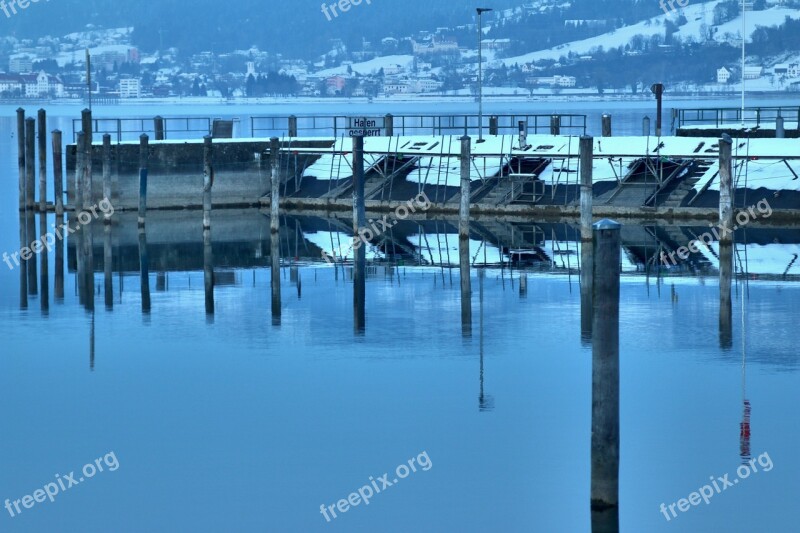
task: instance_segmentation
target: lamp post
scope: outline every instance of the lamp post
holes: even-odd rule
[[[478,16],[478,50],[479,54],[478,59],[478,78],[479,98],[479,122],[478,126],[479,132],[479,138],[477,142],[480,143],[484,142],[482,134],[483,103],[482,102],[482,21],[482,13],[493,11],[491,8],[478,8],[476,9]]]

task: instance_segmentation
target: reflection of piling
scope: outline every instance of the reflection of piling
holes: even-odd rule
[[[468,238],[459,237],[459,253],[461,301],[462,336],[469,337],[472,333],[471,281],[471,271],[469,247],[469,242]]]
[[[84,265],[86,298],[85,303],[87,310],[94,311],[94,298],[95,294],[94,277],[93,231],[92,224],[81,227],[81,232],[83,234],[83,252],[85,256],[85,260]]]
[[[141,134],[140,139],[139,177],[139,192],[138,215],[138,227],[145,227],[147,204],[147,191],[148,173],[149,151],[149,139],[147,134]]]
[[[111,138],[110,134],[104,134],[102,140],[103,140],[102,157],[102,178],[103,198],[111,201],[112,196],[111,173]],[[108,216],[106,216],[106,221],[108,221]]]
[[[719,340],[721,348],[728,349],[732,347],[732,302],[731,298],[732,284],[733,260],[733,244],[729,241],[727,242],[720,242],[719,251],[719,282],[720,286],[719,325]]]
[[[279,231],[270,234],[271,256],[271,312],[273,325],[280,325],[282,313],[281,306],[281,267],[280,240]]]
[[[619,309],[620,287],[620,224],[607,220],[603,220],[594,225],[593,303],[594,309],[592,364],[592,427],[591,450],[591,511],[608,513],[618,516],[619,444],[620,431],[619,408]]]
[[[63,187],[64,183],[62,151],[62,132],[56,129],[52,133],[53,167],[54,191],[54,199],[55,211],[57,215],[62,215],[64,211],[63,198]]]
[[[365,203],[364,164],[364,138],[361,136],[352,137],[353,147],[353,205],[354,209],[353,216],[353,226],[354,236],[358,235],[360,230],[366,226]]]
[[[215,312],[215,308],[214,285],[215,287],[214,273],[213,252],[210,229],[203,230],[203,241],[204,245],[203,249],[204,269],[204,284],[205,308],[207,316],[213,316]]]
[[[139,227],[139,253],[140,271],[141,303],[143,314],[149,314],[151,310],[151,304],[149,280],[149,260],[147,250],[147,242],[146,233],[143,227]]]
[[[104,293],[105,307],[109,310],[113,309],[113,260],[112,237],[112,227],[109,220],[104,225],[103,259],[104,269]]]
[[[581,338],[582,344],[587,345],[591,344],[592,337],[593,309],[593,267],[594,263],[593,246],[592,242],[581,242],[581,261],[580,276],[581,298]]]
[[[583,243],[589,242],[593,239],[592,220],[593,198],[593,138],[590,136],[582,136],[580,139],[580,168],[581,180],[580,197],[581,219],[581,239]]]
[[[54,300],[60,302],[64,300],[64,285],[65,257],[64,250],[65,246],[64,239],[57,239],[55,246],[55,263],[54,272],[55,276],[54,285]],[[56,228],[60,228],[64,224],[63,213],[59,214],[56,214],[55,221]],[[67,230],[61,229],[62,232]]]
[[[25,152],[26,166],[25,190],[26,200],[25,205],[29,210],[35,207],[35,167],[36,163],[35,159],[36,137],[36,120],[30,116],[25,122],[25,138],[26,148]]]
[[[470,175],[471,169],[471,140],[469,136],[465,136],[461,138],[461,190],[459,216],[459,239],[469,239],[469,234],[470,203],[471,189]]]
[[[734,218],[733,205],[733,187],[732,164],[732,143],[731,138],[727,135],[723,135],[719,142],[719,168],[720,186],[719,211],[720,243],[732,242],[732,235]]]
[[[25,112],[22,107],[17,110],[17,130],[18,152],[19,184],[19,208],[24,209],[26,205],[26,189],[25,185],[26,175],[26,136],[25,131],[26,127],[25,116]]]
[[[45,248],[38,254],[40,257],[40,266],[41,270],[40,277],[40,301],[43,314],[47,314],[49,310],[49,251]],[[45,210],[41,210],[39,216],[41,234],[44,235],[47,231],[47,214]]]
[[[84,109],[82,113],[82,130],[85,136],[85,143],[84,147],[85,151],[84,172],[82,176],[83,184],[83,191],[82,206],[85,211],[91,207],[93,199],[93,162],[92,157],[93,135],[93,130],[92,111],[88,109]]]
[[[38,110],[38,123],[39,177],[39,210],[44,213],[47,208],[47,135],[46,131],[47,125],[46,111],[43,109]],[[46,224],[42,226],[44,228]]]
[[[519,292],[520,298],[527,298],[528,288],[528,279],[527,274],[524,273],[520,275],[519,282]]]
[[[28,251],[31,256],[27,262],[28,284],[29,295],[38,295],[37,259],[30,252],[33,248],[32,243],[39,238],[36,228],[36,222],[33,211],[29,210],[26,217],[26,223],[27,227],[26,234],[27,235],[25,247],[28,247]]]
[[[74,177],[75,193],[73,201],[74,203],[73,207],[77,211],[82,207],[83,201],[83,183],[84,185],[83,177],[85,170],[85,141],[86,137],[83,132],[78,132],[76,138],[76,164]]]
[[[602,121],[602,137],[612,137],[612,119],[611,115],[607,114],[603,114],[601,119]]]
[[[27,267],[27,262],[24,258],[20,258],[20,263],[18,269],[20,276],[20,309],[27,309],[28,305]],[[19,216],[20,250],[27,246],[25,242],[27,239],[27,219],[26,212],[22,211]]]
[[[365,304],[366,294],[366,245],[363,242],[354,252],[354,330],[357,335],[361,335],[365,333],[366,329]]]

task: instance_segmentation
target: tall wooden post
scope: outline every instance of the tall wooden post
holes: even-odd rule
[[[550,123],[550,133],[553,135],[560,135],[561,119],[560,115],[552,115]]]
[[[17,130],[18,152],[19,184],[19,209],[24,210],[27,204],[26,199],[26,187],[25,183],[26,177],[26,132],[25,111],[22,107],[16,110],[17,116]]]
[[[86,153],[85,166],[85,170],[83,176],[83,197],[81,201],[83,209],[88,209],[92,206],[93,190],[93,127],[92,111],[89,109],[82,110],[82,130],[85,135],[85,149]]]
[[[365,201],[364,164],[364,137],[360,136],[352,137],[353,147],[353,229],[354,236],[358,236],[360,230],[366,226]]]
[[[139,178],[139,193],[138,216],[138,227],[145,227],[147,205],[147,191],[148,175],[149,153],[149,138],[147,134],[141,134],[140,139]]]
[[[165,136],[164,119],[160,116],[156,116],[154,119],[154,125],[155,141],[161,141],[165,140]]]
[[[294,115],[290,115],[288,118],[288,134],[289,138],[296,138],[298,135],[298,118]]]
[[[210,230],[211,226],[212,197],[213,179],[213,168],[212,164],[213,152],[213,137],[207,134],[204,138],[203,158],[204,164],[204,177],[203,200],[203,226],[204,230]]]
[[[112,162],[111,153],[111,138],[110,134],[103,134],[103,147],[102,156],[103,166],[102,170],[103,190],[103,198],[108,200],[110,202],[112,198],[111,167]],[[106,216],[106,221],[109,221],[108,216]]]
[[[733,197],[732,149],[732,140],[726,133],[719,141],[719,166],[720,186],[719,209],[720,243],[732,242],[732,235],[734,224]]]
[[[461,138],[461,153],[460,164],[461,190],[459,214],[459,238],[465,239],[469,238],[470,203],[471,197],[471,139],[468,135]]]
[[[390,113],[385,115],[385,120],[386,136],[390,137],[394,136],[394,116]]]
[[[77,133],[76,140],[76,164],[74,178],[74,192],[73,207],[76,212],[80,210],[83,206],[84,188],[84,182],[83,178],[85,171],[86,161],[85,139],[85,135],[82,131]]]
[[[489,119],[489,135],[498,135],[499,131],[499,117],[495,115],[491,115]]]
[[[592,383],[591,481],[591,508],[594,522],[596,512],[618,517],[620,426],[619,383],[619,310],[620,288],[620,224],[609,220],[603,220],[594,225],[593,306]]]
[[[46,212],[47,208],[47,135],[46,131],[47,125],[46,111],[43,109],[39,109],[38,114],[38,139],[39,161],[39,208],[40,212]]]
[[[26,202],[25,204],[28,209],[33,209],[35,206],[35,192],[36,186],[35,182],[36,164],[35,152],[36,146],[36,119],[30,117],[25,120],[26,129],[25,127],[26,155],[25,154],[26,163],[26,181],[25,188]]]
[[[64,183],[63,166],[62,143],[62,132],[57,129],[52,132],[53,165],[54,187],[54,197],[55,211],[57,215],[62,215],[64,211],[63,196],[63,187]]]
[[[582,242],[590,242],[593,238],[592,218],[593,202],[593,137],[589,136],[582,136],[580,139],[580,171],[581,179],[580,196],[581,218],[581,238]]]
[[[602,114],[602,137],[612,137],[612,119],[611,115],[607,114]]]
[[[271,276],[272,318],[274,325],[279,325],[281,320],[281,281],[280,232],[280,143],[278,137],[272,137],[270,141],[271,180],[270,229],[271,259]]]

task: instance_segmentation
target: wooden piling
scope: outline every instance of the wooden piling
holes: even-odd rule
[[[204,138],[203,158],[204,164],[204,177],[203,200],[203,227],[205,231],[211,228],[212,195],[213,181],[213,168],[212,164],[213,152],[213,137],[207,134]]]
[[[620,285],[620,242],[621,225],[611,220],[602,220],[594,225],[593,303],[592,384],[591,461],[591,509],[595,512],[610,510],[618,514],[619,480],[620,411],[619,406],[619,311]]]
[[[155,141],[161,141],[165,140],[165,136],[164,119],[160,116],[156,116],[154,119],[154,125]]]
[[[592,218],[593,202],[593,137],[589,136],[582,136],[579,143],[580,149],[580,173],[581,177],[580,196],[581,220],[581,238],[582,242],[590,242],[593,238]]]
[[[519,146],[520,149],[524,149],[527,145],[527,123],[524,121],[518,121]]]
[[[776,119],[776,138],[785,138],[785,132],[784,119],[783,117],[779,115]]]
[[[552,115],[550,122],[550,131],[551,135],[560,135],[561,121],[561,115]]]
[[[25,190],[26,200],[25,205],[27,209],[32,209],[36,206],[35,197],[36,182],[35,184],[36,162],[35,154],[36,146],[36,119],[29,117],[25,121],[26,163],[26,169]]]
[[[82,176],[83,184],[83,196],[81,200],[82,208],[85,210],[90,208],[92,204],[93,190],[93,159],[92,155],[93,139],[93,125],[92,112],[89,108],[82,111],[82,130],[85,135],[85,165],[84,172]]]
[[[104,134],[103,137],[102,162],[103,198],[110,202],[112,198],[111,167],[112,163],[111,150],[111,138],[110,134]],[[110,223],[110,216],[106,214],[105,219],[105,223]]]
[[[271,233],[277,233],[279,229],[280,183],[280,140],[276,137],[272,137],[270,141],[270,160],[271,168],[270,205]]]
[[[17,130],[18,152],[19,184],[19,209],[24,210],[26,206],[26,187],[25,183],[26,177],[26,133],[25,110],[19,107],[16,112],[17,114]]]
[[[39,185],[39,212],[46,212],[47,208],[47,132],[46,134],[47,122],[46,111],[43,109],[38,109],[38,129]]]
[[[385,122],[386,136],[390,137],[394,136],[394,118],[393,114],[389,113],[385,115]]]
[[[721,348],[726,350],[732,348],[732,301],[731,296],[733,268],[734,263],[733,256],[733,242],[720,242],[719,249],[719,343]]]
[[[147,134],[141,134],[140,139],[139,176],[139,193],[138,216],[138,226],[141,228],[145,226],[147,206],[147,190],[148,174],[149,152],[149,138]]]
[[[728,243],[732,242],[732,236],[734,225],[733,197],[732,153],[732,140],[726,133],[719,141],[719,172],[720,182],[719,213],[720,243]]]
[[[461,300],[461,313],[462,337],[471,337],[472,333],[472,317],[471,294],[471,260],[468,237],[459,236],[459,258],[460,278]]]
[[[594,314],[593,309],[593,268],[594,262],[593,245],[592,241],[581,241],[581,248],[580,280],[581,300],[581,344],[585,346],[591,346],[593,321]]]
[[[493,115],[489,117],[489,135],[498,135],[499,131],[499,116]]]
[[[288,118],[288,138],[296,138],[298,135],[298,118],[294,115],[290,115]]]
[[[612,137],[612,119],[611,115],[607,114],[602,114],[602,137]]]
[[[64,183],[63,168],[62,141],[62,132],[56,128],[52,133],[53,168],[54,190],[54,199],[55,211],[57,215],[62,215],[64,211],[63,194],[63,187]]]
[[[364,136],[357,136],[352,138],[353,146],[353,230],[354,236],[358,236],[361,229],[366,227],[365,201],[364,162]]]
[[[85,173],[85,161],[86,157],[85,142],[86,136],[82,131],[77,133],[76,140],[76,163],[74,179],[74,190],[75,192],[73,202],[75,211],[80,210],[83,204],[84,190],[84,182],[83,177]]]
[[[468,135],[461,138],[461,151],[460,164],[461,190],[459,214],[459,238],[464,239],[469,239],[469,233],[470,206],[471,192],[471,139]]]

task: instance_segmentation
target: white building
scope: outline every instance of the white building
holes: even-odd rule
[[[33,62],[31,57],[25,56],[18,56],[16,57],[12,57],[9,61],[9,72],[18,73],[27,73],[32,72],[33,68]]]
[[[121,79],[119,83],[119,90],[120,98],[141,98],[141,81],[136,78],[128,78],[126,79]]]
[[[717,83],[723,84],[728,82],[731,76],[731,72],[727,68],[723,67],[717,69]]]
[[[744,79],[747,80],[759,79],[763,73],[763,67],[759,66],[744,66]]]

